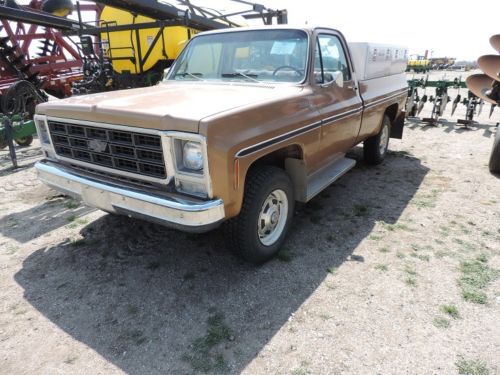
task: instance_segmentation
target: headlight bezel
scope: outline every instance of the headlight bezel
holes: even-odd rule
[[[212,187],[208,163],[208,155],[206,138],[200,134],[196,134],[173,131],[169,131],[165,133],[170,137],[171,145],[171,154],[175,172],[175,188],[179,192],[204,198],[212,198]],[[199,144],[202,158],[202,168],[198,170],[190,169],[185,167],[183,158],[184,156],[184,147],[189,142]]]

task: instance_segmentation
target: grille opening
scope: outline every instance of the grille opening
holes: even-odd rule
[[[86,140],[75,138],[69,138],[69,139],[71,146],[76,147],[84,148],[88,148],[88,145]]]
[[[68,134],[73,135],[85,136],[85,131],[83,127],[79,126],[69,125],[68,127],[67,125],[67,130]]]
[[[159,177],[161,177],[165,175],[165,169],[163,166],[147,164],[139,163],[139,170],[143,173],[150,175],[155,175]]]
[[[68,139],[66,136],[54,135],[52,137],[54,143],[57,144],[62,144],[67,145],[69,144]]]
[[[72,157],[72,153],[70,148],[56,145],[55,148],[55,150],[59,155]]]
[[[119,146],[112,145],[111,148],[111,153],[114,155],[124,156],[135,157],[135,153],[133,148],[129,147]]]
[[[130,160],[124,159],[115,159],[115,166],[120,169],[126,170],[128,171],[137,172],[137,166],[136,162]]]
[[[92,128],[87,128],[86,130],[87,134],[87,138],[98,139],[103,140],[107,140],[107,137],[106,130],[102,129]]]
[[[53,132],[57,133],[61,133],[66,134],[66,127],[64,124],[56,123],[51,122],[50,124],[49,122],[50,130]]]
[[[158,149],[161,149],[161,142],[159,137],[157,136],[151,136],[139,134],[136,134],[134,138],[135,138],[135,143],[137,146],[141,146]]]
[[[97,154],[92,154],[92,159],[94,163],[106,166],[113,166],[112,158],[109,156]]]
[[[91,154],[88,152],[76,149],[74,151],[73,149],[73,154],[74,158],[79,159],[77,160],[91,161]]]
[[[163,162],[163,156],[161,152],[157,152],[146,150],[138,149],[137,152],[137,158],[143,160],[144,160],[161,163]]]
[[[124,130],[116,130],[104,127],[91,126],[68,123],[49,121],[48,125],[56,153],[63,157],[113,169],[124,171],[135,174],[139,180],[142,176],[163,179],[167,177],[164,163],[162,143],[160,135],[145,134]],[[108,144],[105,150],[99,151],[100,147],[92,147],[99,142]]]
[[[112,141],[122,143],[133,144],[132,138],[132,134],[124,132],[116,131],[109,131],[109,137],[110,141]]]

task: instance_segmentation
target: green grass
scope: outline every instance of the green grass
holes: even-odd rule
[[[441,305],[441,310],[446,314],[455,319],[461,318],[460,317],[460,315],[458,309],[455,305],[443,305],[442,307]]]
[[[71,243],[72,246],[75,247],[79,247],[85,245],[86,242],[84,238],[80,238],[80,239],[73,240]]]
[[[388,270],[388,266],[385,264],[378,264],[374,266],[374,268],[383,272],[389,271]]]
[[[445,318],[441,317],[436,317],[435,319],[434,317],[433,323],[436,327],[441,328],[449,328],[450,326],[451,325],[449,320]]]
[[[327,268],[327,272],[331,274],[335,274],[337,270],[337,267],[333,266]]]
[[[455,363],[459,375],[489,375],[490,373],[488,368],[484,362],[478,359],[472,360],[467,360],[462,357]]]
[[[497,278],[499,273],[498,270],[490,268],[487,264],[487,258],[482,254],[477,257],[478,258],[472,260],[462,261],[460,265],[461,276],[458,281],[459,285],[462,290],[462,297],[467,301],[479,304],[487,304],[487,296],[484,290],[491,282]]]
[[[416,276],[417,274],[417,272],[415,268],[411,265],[406,264],[405,267],[404,272],[409,275],[412,276]]]
[[[73,229],[79,226],[80,225],[84,225],[88,224],[88,220],[87,219],[79,218],[75,215],[70,215],[67,220],[71,223],[67,225],[68,228]]]
[[[72,199],[71,199],[66,202],[66,207],[69,209],[74,209],[78,207],[79,207],[79,204],[76,200]]]
[[[216,313],[208,317],[207,322],[207,333],[203,336],[196,339],[191,346],[190,352],[185,354],[182,359],[191,365],[194,370],[201,372],[214,372],[219,373],[224,371],[227,366],[222,354],[215,349],[215,347],[222,343],[230,340],[232,336],[232,330],[225,324],[223,314],[219,313]]]
[[[405,283],[409,286],[415,287],[417,286],[417,282],[416,278],[412,276],[409,276],[405,278]]]
[[[391,224],[383,223],[384,227],[389,231],[395,231],[399,230],[408,231],[412,231],[414,230],[407,225],[403,223],[399,223]]]

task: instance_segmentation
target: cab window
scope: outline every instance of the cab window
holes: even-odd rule
[[[314,67],[314,74],[316,83],[327,83],[332,81],[335,76],[334,72],[341,72],[345,82],[351,79],[346,57],[340,41],[336,36],[320,34],[317,38],[316,43],[316,51]]]

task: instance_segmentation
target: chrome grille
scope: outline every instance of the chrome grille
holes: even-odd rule
[[[93,127],[88,125],[72,124],[49,120],[48,124],[55,150],[59,156],[109,168],[145,176],[161,179],[166,178],[166,172],[162,146],[160,136],[126,131]]]

